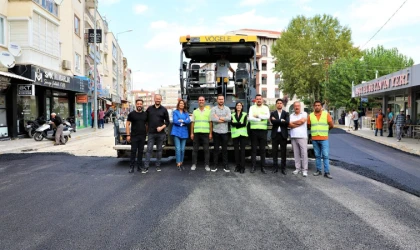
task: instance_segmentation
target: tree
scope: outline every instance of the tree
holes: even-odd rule
[[[352,84],[357,85],[364,81],[375,79],[377,73],[378,77],[412,66],[414,63],[413,59],[399,53],[397,48],[386,49],[382,45],[369,49],[362,52],[361,56],[357,56],[349,55],[345,57],[337,59],[334,64],[329,67],[328,72],[329,77],[326,83],[327,89],[327,98],[332,107],[345,107],[348,109],[360,107],[360,98],[351,98],[352,88]],[[375,105],[375,103],[369,100],[369,103],[363,105],[368,106],[371,104]]]
[[[292,19],[286,30],[283,31],[281,37],[276,41],[271,50],[276,62],[275,72],[281,72],[283,80],[278,87],[291,96],[295,95],[299,98],[312,100],[321,98],[325,85],[319,84],[326,80],[328,65],[332,63],[339,58],[349,54],[361,53],[353,47],[351,40],[351,32],[349,28],[341,26],[337,19],[329,15],[317,15],[311,18],[300,16]]]

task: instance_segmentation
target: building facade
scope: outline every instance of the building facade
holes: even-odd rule
[[[143,100],[143,107],[146,108],[149,106],[154,104],[154,98],[155,92],[151,91],[137,90],[133,90],[132,92],[131,90],[134,99],[136,100],[139,99]]]
[[[169,85],[167,86],[163,86],[157,90],[157,93],[161,95],[162,97],[162,105],[166,107],[167,109],[171,109],[176,108],[178,101],[181,96],[180,86],[178,85]]]

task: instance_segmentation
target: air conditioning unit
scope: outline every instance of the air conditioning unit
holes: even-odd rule
[[[71,66],[72,66],[70,61],[68,60],[63,60],[62,64],[62,68],[66,70],[71,70]]]

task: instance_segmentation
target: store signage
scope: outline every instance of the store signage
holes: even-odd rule
[[[56,89],[69,90],[84,93],[88,93],[89,89],[89,83],[88,81],[62,74],[46,69],[35,66],[31,66],[31,74],[30,78],[34,80],[35,85],[40,85]]]
[[[94,39],[95,35],[94,32],[95,30],[93,29],[89,29],[88,32],[88,43],[93,43],[95,42]],[[96,29],[96,39],[96,43],[102,43],[102,30],[100,29]]]
[[[88,96],[87,94],[84,94],[80,95],[76,95],[76,103],[88,103]]]
[[[392,76],[392,77],[366,83],[359,87],[356,87],[355,94],[356,96],[360,96],[360,95],[378,92],[385,90],[388,90],[398,88],[409,85],[410,81],[410,73],[404,73],[404,74]]]
[[[35,96],[35,85],[33,84],[18,84],[18,96]]]

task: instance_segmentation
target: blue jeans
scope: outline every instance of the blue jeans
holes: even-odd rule
[[[316,160],[316,165],[317,171],[321,171],[322,172],[321,158],[323,159],[324,167],[324,173],[330,173],[329,168],[329,141],[327,140],[313,140],[312,142],[315,154]]]
[[[180,163],[184,161],[185,147],[187,139],[188,138],[182,138],[175,136],[174,137],[175,150],[176,156],[176,163]]]

